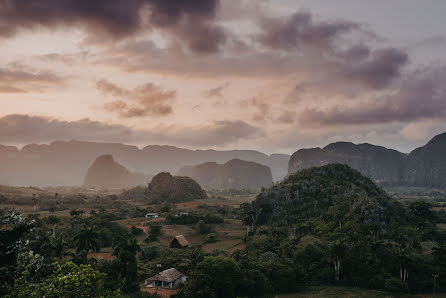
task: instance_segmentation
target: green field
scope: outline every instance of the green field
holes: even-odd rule
[[[284,298],[301,298],[305,297],[312,298],[321,298],[325,297],[336,298],[336,297],[343,298],[361,298],[384,297],[427,297],[446,297],[446,294],[436,294],[435,296],[427,294],[420,295],[398,294],[366,289],[347,287],[321,286],[315,286],[313,287],[309,287],[305,290],[299,293],[293,294],[280,295],[275,297]]]

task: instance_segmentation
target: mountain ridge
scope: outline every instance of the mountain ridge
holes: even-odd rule
[[[110,154],[122,165],[132,172],[141,172],[148,176],[157,174],[161,172],[176,172],[183,166],[200,164],[206,162],[214,162],[223,163],[235,158],[259,163],[271,167],[275,181],[286,177],[289,155],[268,155],[258,151],[250,150],[233,150],[221,151],[209,149],[205,150],[193,150],[165,145],[148,145],[141,149],[136,146],[117,143],[102,143],[71,140],[72,141],[54,141],[49,144],[27,144],[20,149],[14,146],[8,146],[0,145],[0,184],[23,186],[75,186],[82,185],[86,170],[98,156]]]
[[[243,190],[257,190],[263,187],[269,187],[273,182],[270,167],[253,162],[250,162],[238,159],[233,159],[223,164],[219,164],[215,162],[209,162],[193,166],[187,166],[183,167],[179,170],[178,175],[190,177],[198,182],[203,188],[211,190],[222,190],[226,189]]]
[[[408,154],[392,149],[367,143],[357,144],[349,142],[338,142],[329,144],[322,148],[318,147],[314,148],[300,149],[293,154],[290,159],[288,169],[288,175],[295,173],[301,170],[317,166],[322,166],[333,163],[339,163],[348,165],[382,186],[407,186],[430,187],[446,187],[446,132],[434,137],[425,145],[415,149]]]

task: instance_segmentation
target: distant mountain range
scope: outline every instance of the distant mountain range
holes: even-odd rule
[[[407,154],[375,145],[341,142],[330,144],[323,148],[301,149],[292,155],[278,154],[267,155],[258,151],[246,150],[219,151],[213,150],[192,150],[168,146],[148,146],[141,149],[131,145],[70,141],[57,141],[47,145],[39,145],[33,144],[25,146],[20,150],[16,147],[0,145],[0,184],[22,186],[77,186],[83,184],[87,170],[100,155],[112,155],[115,162],[124,167],[141,179],[147,179],[161,172],[177,173],[191,176],[205,187],[226,187],[222,181],[231,181],[229,177],[239,177],[234,170],[230,176],[225,169],[214,182],[206,182],[206,175],[213,175],[218,164],[223,164],[234,159],[256,163],[271,168],[273,181],[281,180],[287,175],[306,168],[333,163],[342,163],[350,166],[383,186],[410,186],[446,188],[446,133],[434,137],[428,144]],[[264,175],[260,175],[255,178],[259,184],[263,184]],[[243,185],[251,185],[251,181],[247,178]],[[243,165],[239,163],[237,168],[242,169]],[[181,170],[184,166],[193,166]],[[185,169],[192,172],[187,174]]]
[[[223,164],[218,164],[214,162],[210,162],[194,166],[186,166],[180,169],[178,175],[183,176],[187,176],[195,180],[204,188],[210,190],[223,190],[227,189],[242,190],[258,190],[262,187],[270,187],[273,181],[271,171],[269,167],[257,163],[244,161],[239,159],[234,159]]]
[[[280,180],[286,176],[290,156],[283,154],[273,154],[269,156],[258,151],[244,150],[219,151],[215,150],[192,150],[168,146],[148,146],[141,149],[135,146],[120,144],[71,141],[56,141],[48,145],[39,145],[33,144],[24,146],[20,151],[17,147],[0,145],[0,184],[23,186],[75,186],[82,185],[87,170],[97,157],[104,155],[112,155],[115,161],[126,168],[131,172],[143,173],[147,176],[152,176],[162,172],[176,173],[182,167],[188,165],[196,165],[208,162],[224,163],[236,159],[255,162],[270,167],[275,181]]]
[[[435,137],[424,146],[416,149],[409,154],[405,154],[400,152],[382,147],[369,144],[362,144],[356,145],[352,143],[342,142],[330,144],[323,148],[302,149],[294,153],[291,158],[289,164],[288,173],[291,174],[304,169],[315,166],[321,166],[332,163],[339,163],[346,164],[357,170],[370,178],[379,184],[385,186],[408,186],[431,187],[446,188],[446,132]]]

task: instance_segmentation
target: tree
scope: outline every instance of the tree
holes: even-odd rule
[[[46,220],[47,224],[51,224],[53,225],[52,230],[52,234],[54,238],[55,236],[55,230],[57,225],[60,221],[58,217],[53,215],[52,215],[46,218]]]
[[[208,233],[211,229],[210,225],[206,224],[203,220],[201,220],[196,224],[195,228],[200,234],[204,234]]]
[[[18,270],[18,266],[17,265],[19,252],[24,249],[26,244],[22,241],[23,237],[29,233],[35,223],[24,220],[20,214],[12,213],[0,218],[0,296],[4,293],[4,289],[11,283]]]
[[[117,262],[119,265],[119,277],[122,281],[122,290],[127,293],[137,292],[138,288],[137,267],[137,262],[136,255],[140,248],[137,243],[136,239],[122,238],[113,244],[113,255],[117,257]]]
[[[76,250],[79,254],[79,252],[85,252],[87,255],[90,250],[92,250],[97,252],[100,250],[100,246],[98,240],[99,236],[98,234],[93,227],[88,227],[87,225],[83,225],[83,227],[79,233],[74,238],[77,247]]]
[[[41,245],[40,249],[42,253],[43,253],[47,256],[54,258],[58,258],[60,261],[62,257],[63,257],[66,246],[66,242],[64,241],[63,234],[60,234],[56,237],[51,237]]]
[[[162,226],[160,225],[150,225],[150,230],[148,238],[147,237],[146,242],[151,242],[158,241],[158,237],[162,234]]]
[[[105,288],[104,283],[107,274],[95,270],[89,265],[77,265],[71,262],[68,262],[61,266],[57,264],[55,272],[48,277],[40,281],[28,282],[26,274],[16,279],[14,285],[10,290],[6,297],[62,297],[118,297],[120,292],[112,292]]]
[[[211,298],[229,298],[238,296],[241,291],[243,276],[239,266],[230,258],[220,256],[214,257],[207,256],[198,264],[196,269],[191,275],[186,286],[180,295],[184,297]]]

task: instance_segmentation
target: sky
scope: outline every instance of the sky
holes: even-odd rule
[[[125,143],[138,145],[165,144],[189,148],[240,149],[253,149],[265,152],[291,153],[301,148],[323,146],[336,141],[376,144],[406,152],[424,144],[435,135],[446,131],[446,20],[443,16],[446,9],[446,2],[442,0],[394,0],[390,1],[342,0],[118,0],[0,0],[0,144],[21,146],[30,143],[47,143],[57,140],[76,140]]]

